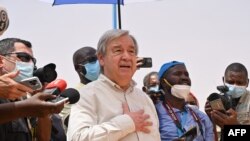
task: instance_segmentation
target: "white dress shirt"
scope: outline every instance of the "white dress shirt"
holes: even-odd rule
[[[136,82],[132,81],[130,87],[125,91],[123,90],[116,84],[103,75],[99,75],[101,76],[97,80],[90,83],[79,90],[80,94],[80,100],[76,104],[72,106],[69,122],[67,137],[67,141],[160,141],[159,124],[157,114],[153,103],[149,97],[143,92],[139,89],[135,87],[135,83]],[[126,102],[129,106],[129,110],[134,112],[144,108],[144,114],[149,114],[150,116],[149,120],[154,124],[148,127],[151,132],[147,134],[143,132],[136,132],[134,123],[131,117],[123,113],[122,103]]]

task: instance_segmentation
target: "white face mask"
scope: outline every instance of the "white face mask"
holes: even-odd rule
[[[228,90],[227,94],[232,96],[232,98],[239,98],[240,97],[247,92],[247,89],[246,88],[248,87],[244,86],[233,85],[226,83],[224,84],[229,88],[229,92]]]
[[[186,100],[188,95],[190,92],[190,86],[186,85],[174,85],[171,89],[171,91],[172,95],[181,99],[185,99]]]
[[[166,79],[163,80],[167,83],[165,84],[169,85],[171,87],[171,91],[172,95],[178,98],[186,100],[188,96],[188,95],[190,92],[190,90],[191,86],[185,85],[175,85],[173,86],[168,83]]]

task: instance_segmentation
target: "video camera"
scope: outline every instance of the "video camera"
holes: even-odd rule
[[[38,77],[42,84],[46,83],[45,82],[49,83],[53,81],[57,78],[57,72],[55,71],[56,65],[52,63],[51,63],[49,64],[48,64],[43,67],[37,69],[37,68],[34,69],[33,76],[34,76]]]
[[[207,99],[209,102],[212,108],[212,109],[217,110],[218,110],[224,113],[229,109],[233,107],[232,104],[232,100],[231,96],[229,96],[226,92],[230,89],[227,86],[223,85],[219,86],[217,86],[217,90],[221,93],[217,94],[219,93],[214,93],[210,94],[208,98]]]

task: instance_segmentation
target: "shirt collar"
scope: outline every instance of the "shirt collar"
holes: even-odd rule
[[[102,81],[107,83],[112,86],[122,90],[120,86],[109,79],[109,78],[102,74],[101,73],[98,79]],[[129,90],[131,90],[138,84],[133,80],[131,80],[129,88],[125,91]]]
[[[247,95],[250,94],[248,90],[246,93],[241,96],[239,102],[237,103],[242,103],[247,99]]]
[[[186,112],[190,109],[189,108],[185,103],[184,107],[184,111],[182,111],[179,109],[173,107],[174,112]]]
[[[80,82],[74,87],[78,90],[84,86],[86,84],[84,84]]]

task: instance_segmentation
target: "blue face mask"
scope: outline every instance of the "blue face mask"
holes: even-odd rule
[[[16,61],[16,68],[13,70],[15,71],[19,70],[20,72],[18,76],[13,79],[18,82],[19,82],[24,79],[29,78],[33,76],[34,65],[33,63],[29,63],[18,61]]]
[[[30,63],[19,61],[14,62],[6,58],[4,58],[8,61],[12,63],[15,63],[15,67],[11,72],[15,72],[19,70],[19,72],[18,76],[17,76],[13,79],[18,82],[19,82],[24,79],[29,78],[33,76],[34,64],[32,63]],[[4,70],[9,73],[10,71]]]
[[[92,81],[97,80],[98,77],[100,73],[100,67],[98,59],[97,61],[85,64],[84,66],[86,70],[86,72],[85,77],[90,80]]]
[[[247,92],[246,86],[241,86],[233,85],[226,83],[224,84],[229,88],[229,92],[228,90],[227,94],[232,96],[232,98],[239,98],[240,97]]]
[[[149,87],[148,91],[151,92],[159,92],[159,85],[157,85]]]

